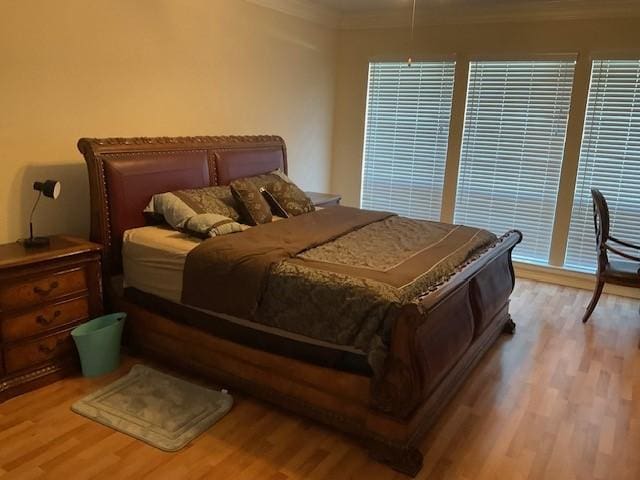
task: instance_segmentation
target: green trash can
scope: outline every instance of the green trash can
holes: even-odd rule
[[[83,324],[72,330],[71,335],[74,340],[79,353],[83,375],[87,377],[96,377],[110,372],[118,368],[120,361],[120,353],[121,339],[126,313],[120,312],[98,317]]]

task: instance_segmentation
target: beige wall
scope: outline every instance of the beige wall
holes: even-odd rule
[[[455,55],[458,61],[452,118],[449,158],[453,160],[453,168],[448,168],[445,183],[445,195],[455,189],[455,177],[457,173],[457,157],[464,113],[464,98],[466,90],[466,62],[470,57],[509,58],[526,57],[531,54],[552,53],[579,53],[574,90],[576,101],[572,106],[572,115],[567,142],[566,171],[563,177],[563,196],[567,205],[566,193],[574,181],[569,173],[577,160],[584,106],[584,94],[587,90],[589,77],[589,56],[594,52],[634,50],[640,55],[640,19],[609,20],[480,24],[431,26],[419,28],[416,32],[414,54],[416,60]],[[407,29],[371,29],[341,32],[339,45],[334,130],[333,163],[331,179],[331,191],[343,194],[344,204],[359,206],[368,62],[372,60],[405,60],[407,55]],[[452,195],[443,204],[443,219],[451,221],[453,212]],[[563,211],[559,218],[569,212]]]
[[[75,146],[78,137],[269,133],[282,135],[288,143],[291,176],[306,189],[326,190],[329,185],[337,32],[239,0],[0,0],[0,242],[12,241],[27,234],[27,217],[35,196],[30,185],[36,179],[57,178],[64,183],[59,201],[43,200],[35,217],[38,233],[66,232],[88,234],[88,190],[85,166]]]

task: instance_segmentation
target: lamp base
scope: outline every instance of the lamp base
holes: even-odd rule
[[[47,237],[31,237],[22,240],[21,243],[26,248],[41,248],[49,246],[51,240]]]

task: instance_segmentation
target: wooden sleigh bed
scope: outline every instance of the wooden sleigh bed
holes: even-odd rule
[[[286,409],[335,427],[360,439],[373,457],[408,475],[414,475],[421,469],[423,457],[418,447],[425,432],[477,362],[502,332],[513,333],[516,327],[507,311],[514,281],[511,253],[522,237],[518,231],[508,232],[484,252],[461,265],[457,270],[401,309],[392,327],[388,354],[380,375],[372,376],[322,366],[221,338],[174,318],[167,309],[155,308],[153,300],[140,301],[122,292],[122,244],[124,231],[146,225],[142,211],[153,194],[184,188],[224,185],[237,178],[260,174],[279,168],[288,170],[285,142],[278,136],[245,136],[241,137],[195,137],[107,139],[80,139],[78,146],[88,165],[91,199],[91,240],[103,245],[104,286],[109,309],[126,311],[128,315],[128,340],[130,347],[141,354],[258,397]]]

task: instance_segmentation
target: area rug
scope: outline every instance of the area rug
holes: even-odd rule
[[[226,393],[205,388],[160,372],[142,365],[135,365],[127,375],[79,401],[72,405],[71,409],[75,412],[107,426],[136,438],[164,451],[177,451],[209,428],[229,411],[233,404],[233,398]]]

